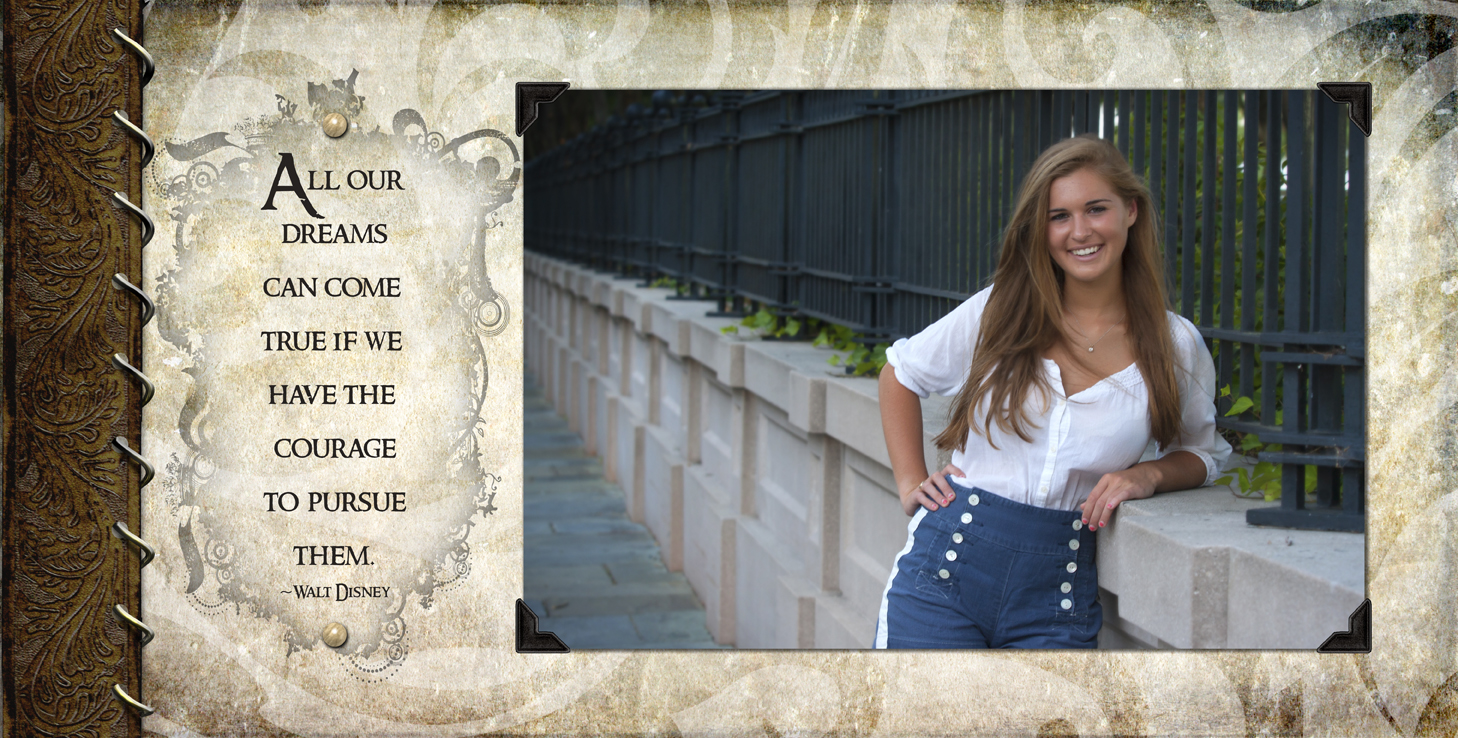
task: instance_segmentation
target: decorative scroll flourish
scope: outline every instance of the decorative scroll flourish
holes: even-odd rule
[[[245,581],[246,564],[260,554],[248,536],[234,534],[230,522],[207,503],[221,451],[211,437],[216,407],[208,400],[214,365],[205,339],[194,326],[170,320],[166,307],[189,299],[183,284],[209,244],[208,220],[242,200],[258,197],[270,186],[279,152],[301,151],[320,136],[317,120],[336,111],[355,121],[369,117],[365,98],[355,93],[358,71],[346,79],[307,84],[307,112],[285,95],[275,94],[275,111],[242,121],[229,131],[216,131],[185,141],[164,141],[155,172],[176,172],[153,183],[171,207],[169,215],[178,264],[158,280],[159,334],[187,356],[192,383],[178,419],[178,431],[188,450],[186,458],[175,454],[163,472],[169,506],[178,520],[177,536],[188,574],[184,594],[203,613],[240,612],[286,625],[289,652],[314,647],[321,637],[276,605],[278,592]],[[473,344],[469,422],[460,425],[448,462],[450,476],[468,485],[471,497],[460,505],[448,529],[443,531],[432,560],[415,576],[407,596],[393,597],[377,629],[355,629],[340,653],[353,676],[367,682],[388,678],[408,655],[408,625],[403,613],[412,596],[429,609],[439,594],[461,584],[471,572],[471,549],[467,540],[476,517],[493,513],[497,478],[482,469],[480,440],[484,438],[488,374],[486,340],[504,330],[510,319],[510,305],[492,287],[485,259],[486,233],[495,212],[511,201],[521,178],[521,158],[513,139],[497,130],[481,129],[451,138],[432,129],[420,112],[408,108],[395,113],[388,129],[350,130],[348,144],[428,166],[447,177],[459,191],[473,193],[476,203],[469,235],[469,261],[441,291],[451,296],[462,336]]]

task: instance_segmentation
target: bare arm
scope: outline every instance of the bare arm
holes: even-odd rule
[[[1230,452],[1230,447],[1219,435],[1216,424],[1214,403],[1216,376],[1213,360],[1194,326],[1183,318],[1176,317],[1177,360],[1186,369],[1179,373],[1182,426],[1185,430],[1175,449],[1154,460],[1137,464],[1126,470],[1104,475],[1082,506],[1083,520],[1096,530],[1105,525],[1118,505],[1125,500],[1151,497],[1156,491],[1170,491],[1196,488],[1204,484],[1209,470],[1207,463],[1218,469]]]
[[[933,511],[955,499],[955,494],[944,475],[950,471],[960,476],[963,472],[950,465],[934,476],[928,475],[925,463],[921,403],[921,398],[901,384],[895,377],[895,367],[888,364],[881,370],[878,388],[879,404],[885,438],[899,497],[906,515],[913,515],[918,507],[924,505]]]
[[[1138,463],[1126,470],[1104,474],[1081,507],[1083,520],[1091,529],[1096,530],[1106,525],[1116,507],[1125,500],[1147,498],[1158,492],[1192,489],[1204,483],[1207,472],[1205,462],[1189,451],[1176,450],[1159,459]]]

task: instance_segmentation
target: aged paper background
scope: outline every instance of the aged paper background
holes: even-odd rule
[[[476,252],[509,316],[504,331],[480,341],[490,378],[477,424],[479,472],[495,493],[488,506],[401,518],[413,527],[469,522],[467,573],[413,590],[399,612],[406,638],[392,642],[390,624],[359,616],[360,641],[378,648],[353,660],[318,643],[319,614],[256,598],[210,608],[190,598],[179,529],[191,511],[178,489],[145,500],[146,526],[164,544],[144,583],[144,612],[159,635],[145,654],[144,695],[159,711],[145,728],[164,735],[473,735],[485,733],[676,732],[687,735],[958,734],[1287,734],[1448,735],[1458,728],[1454,558],[1458,519],[1458,466],[1453,465],[1458,383],[1453,363],[1458,309],[1458,186],[1454,174],[1457,6],[1443,2],[1261,3],[1258,10],[1227,0],[1177,4],[830,2],[561,5],[370,4],[338,1],[155,6],[145,36],[160,68],[147,94],[147,129],[157,141],[188,142],[221,130],[245,138],[280,115],[279,95],[310,119],[308,84],[330,85],[359,71],[354,94],[364,98],[361,121],[391,133],[397,111],[412,110],[444,140],[484,128],[512,134],[516,80],[568,80],[576,87],[1127,87],[1178,88],[1312,87],[1319,81],[1371,81],[1375,103],[1370,152],[1368,591],[1373,603],[1373,651],[1356,657],[1290,652],[919,654],[787,652],[514,654],[511,604],[521,591],[520,407],[521,191],[493,212],[503,225],[478,242],[411,235],[471,230],[453,219],[452,174],[417,162],[410,197],[380,201],[388,216],[400,271],[444,281],[415,307],[440,319],[409,322],[407,335],[468,345],[474,329],[445,283],[471,271],[461,260]],[[348,269],[385,274],[348,257],[385,251],[267,246],[253,193],[220,211],[239,215],[180,232],[161,204],[183,196],[168,183],[193,171],[189,162],[160,157],[149,173],[148,203],[162,230],[146,255],[149,292],[177,283],[170,340],[149,325],[147,367],[160,386],[145,420],[148,457],[189,459],[179,427],[197,381],[183,345],[205,345],[216,456],[285,434],[256,389],[281,371],[259,360],[257,324],[307,320],[261,314],[255,277],[265,268],[324,276]],[[418,344],[397,382],[419,388],[401,424],[466,410],[478,355],[444,344]],[[427,534],[350,524],[350,535],[392,550],[393,577],[441,575]],[[240,495],[229,521],[234,544],[295,537]],[[333,324],[402,321],[404,307],[360,302],[319,318]],[[441,456],[415,472],[470,489]],[[505,179],[511,153],[495,139],[473,155],[494,157]],[[341,196],[330,204],[340,214],[374,208],[363,197]],[[388,424],[358,414],[341,437]],[[332,522],[293,517],[307,538]],[[288,567],[234,574],[270,582]],[[329,168],[404,168],[365,159]],[[300,264],[303,253],[333,253],[334,263]],[[409,159],[394,148],[370,153],[383,163]],[[215,585],[229,552],[204,567]],[[408,378],[438,360],[439,373]],[[191,259],[192,242],[214,250]]]

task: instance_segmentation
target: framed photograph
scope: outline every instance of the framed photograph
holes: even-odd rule
[[[1313,91],[569,91],[530,135],[526,152],[527,366],[556,412],[527,417],[545,472],[528,476],[524,583],[529,605],[576,647],[676,647],[691,621],[700,642],[743,648],[863,648],[889,629],[900,571],[941,615],[917,626],[916,643],[949,645],[964,612],[980,632],[966,643],[1031,643],[1053,631],[1074,638],[1042,647],[1318,648],[1365,600],[1363,518],[1366,137],[1343,105]],[[1086,450],[1110,434],[1109,404],[1154,393],[1135,325],[1139,284],[1167,330],[1194,348],[1174,372],[1205,375],[1180,387],[1190,414],[1180,440],[1199,469],[1185,490],[1124,502],[1120,517],[1052,531],[1050,569],[1073,567],[1041,587],[1028,637],[998,635],[1001,593],[1039,580],[1024,571],[1004,586],[953,574],[995,560],[1005,534],[1024,547],[1032,540],[982,514],[998,496],[1045,511],[1072,511],[1100,485],[1102,473],[1165,455],[1149,437],[1152,400],[1136,399],[1129,448]],[[1038,328],[959,317],[992,306],[996,274],[1008,280],[1003,302],[1033,286],[1017,281],[1031,258],[1054,264],[1063,305],[1073,305],[1089,271],[1112,283],[1122,319],[1084,337],[1074,315],[1066,326],[1078,349],[1113,363],[1052,388],[1072,408],[1065,427],[1055,414],[1030,422],[1059,432],[1025,441],[1005,432],[986,444],[978,421],[938,449],[958,406],[951,400],[973,364],[973,336],[997,332],[1018,344]],[[1065,266],[1032,239],[1025,215],[1040,194],[1081,171],[1126,177],[1131,213],[1105,235],[1103,201],[1090,209],[1087,255]],[[902,504],[882,425],[887,405],[877,397],[903,383],[922,396],[921,442],[901,464],[961,469],[962,504]],[[906,543],[923,526],[948,529],[928,562]],[[559,468],[585,451],[602,462],[593,478]],[[1117,268],[1102,268],[1093,255],[1107,245]],[[662,551],[646,563],[639,545],[652,539]],[[898,385],[874,379],[891,365]],[[558,432],[533,434],[537,421]]]

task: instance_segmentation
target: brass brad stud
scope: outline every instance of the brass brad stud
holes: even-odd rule
[[[348,126],[348,121],[344,115],[336,112],[329,114],[322,119],[321,124],[324,133],[333,138],[337,138],[342,136],[347,132]]]
[[[338,648],[345,644],[349,635],[346,627],[339,623],[335,622],[327,625],[321,633],[321,637],[325,644],[332,648]]]

